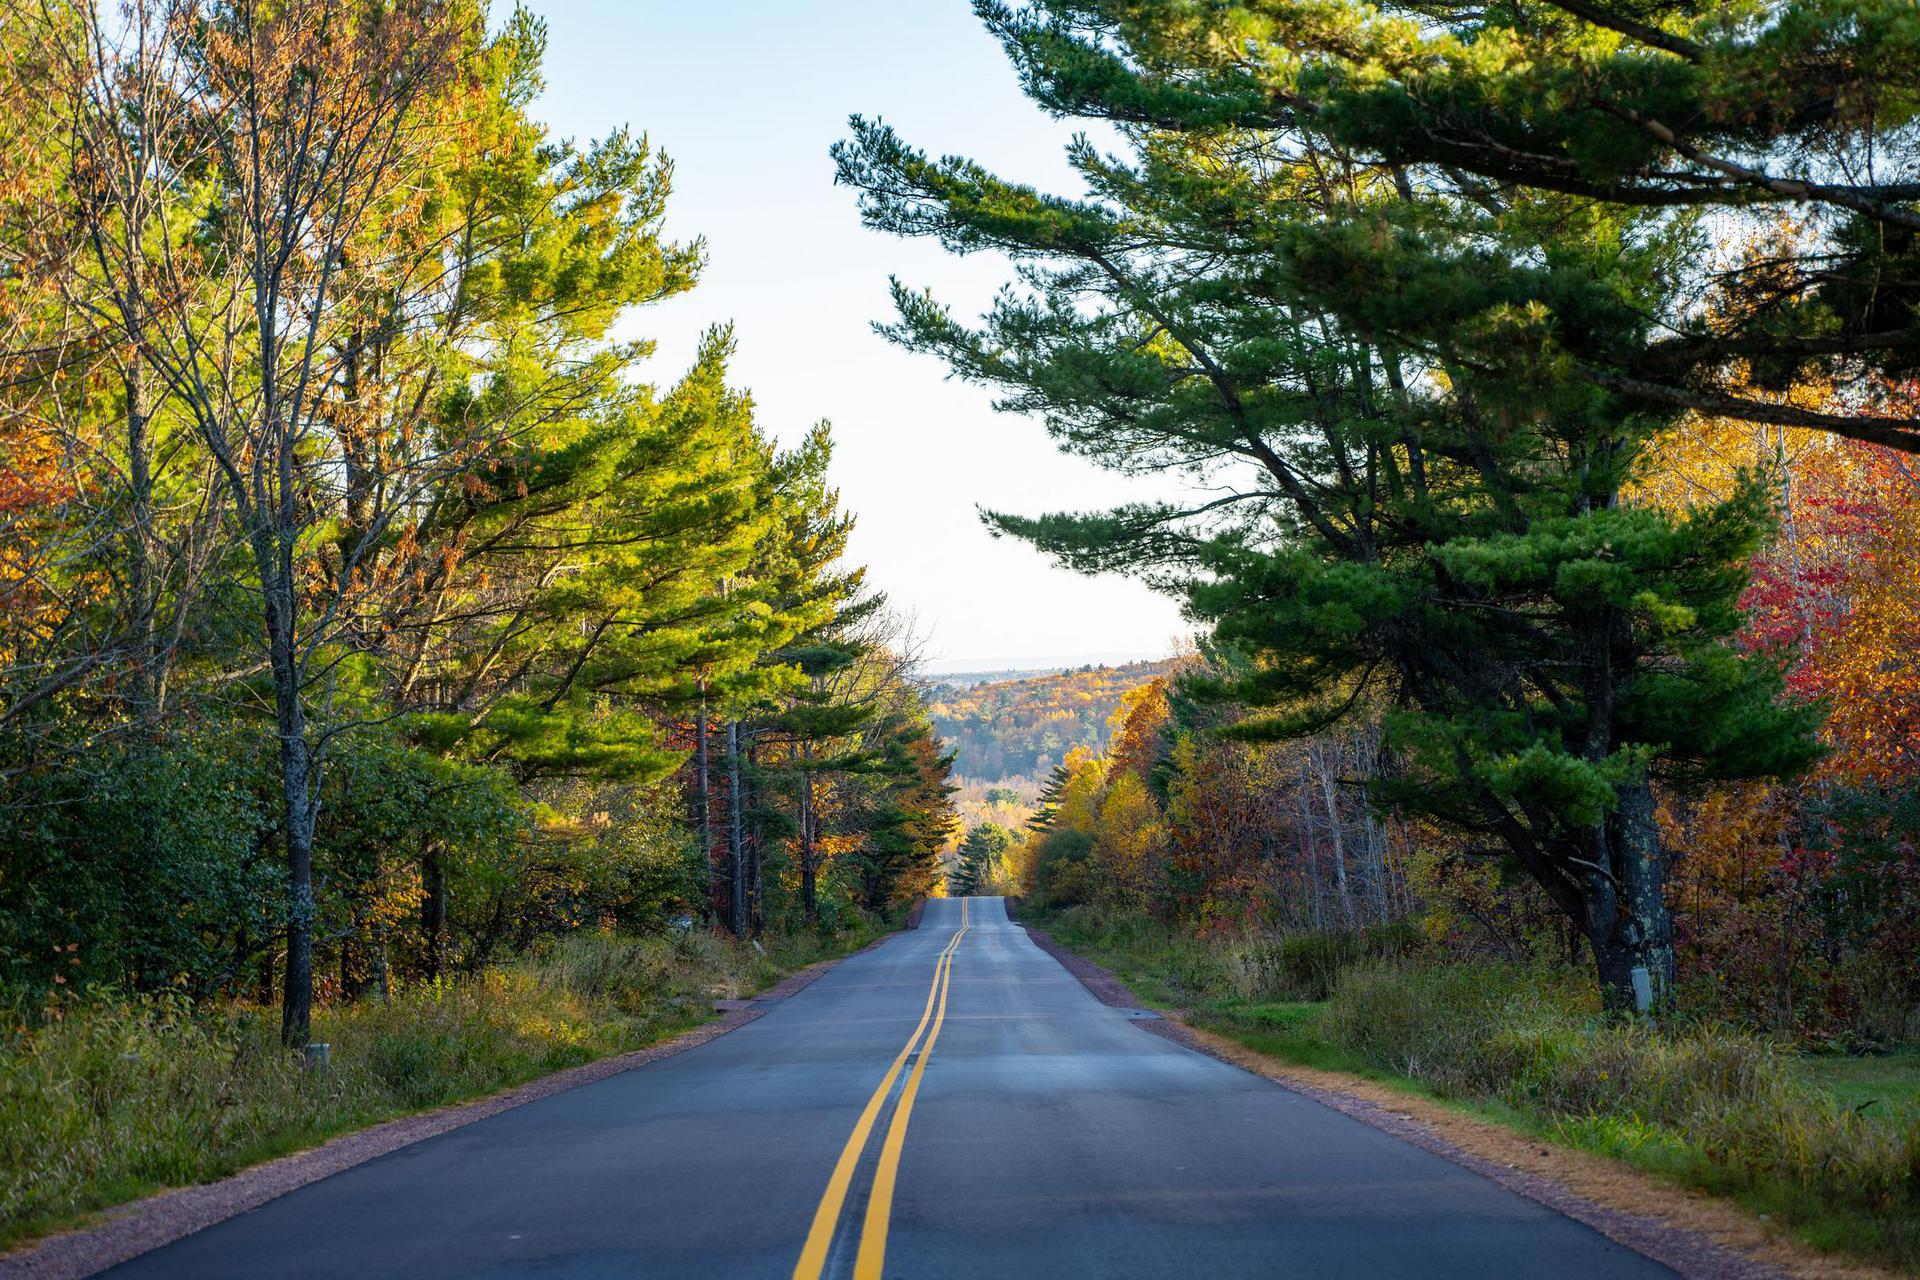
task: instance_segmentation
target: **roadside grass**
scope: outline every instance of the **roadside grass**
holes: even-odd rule
[[[1805,1055],[1798,1060],[1798,1071],[1808,1083],[1826,1091],[1870,1119],[1894,1123],[1920,1116],[1920,1048],[1868,1056],[1829,1054]]]
[[[871,925],[835,936],[797,935],[768,940],[765,953],[707,933],[634,939],[592,932],[569,935],[500,969],[400,990],[386,1003],[368,1000],[316,1010],[314,1037],[331,1045],[329,1069],[311,1073],[278,1045],[278,1010],[245,1003],[195,1005],[181,997],[87,995],[29,1021],[15,1011],[0,1029],[0,1248],[75,1224],[94,1212],[170,1187],[205,1182],[357,1129],[423,1110],[486,1096],[567,1067],[644,1047],[713,1018],[713,1000],[746,996],[815,961],[857,949],[885,931]]]
[[[1438,965],[1404,954],[1362,955],[1335,977],[1328,1000],[1265,999],[1245,982],[1244,944],[1230,938],[1207,944],[1157,925],[1080,908],[1040,920],[1061,943],[1108,967],[1150,1005],[1182,1009],[1189,1021],[1263,1054],[1297,1065],[1352,1074],[1442,1103],[1572,1148],[1619,1159],[1646,1172],[1737,1201],[1783,1225],[1810,1246],[1920,1271],[1920,1051],[1866,1058],[1805,1055],[1722,1025],[1682,1025],[1659,1029],[1602,1016],[1582,974],[1496,965]],[[1285,975],[1275,986],[1298,989]]]

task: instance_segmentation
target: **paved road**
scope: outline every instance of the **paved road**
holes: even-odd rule
[[[207,1280],[218,1277],[913,1277],[1535,1277],[1636,1280],[1673,1274],[1585,1227],[1445,1161],[1265,1081],[1141,1031],[1091,995],[1006,918],[1000,899],[934,900],[917,930],[849,960],[757,1021],[692,1051],[455,1130],[342,1173],[114,1270],[114,1277]]]

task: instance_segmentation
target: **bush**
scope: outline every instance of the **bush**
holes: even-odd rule
[[[1410,925],[1373,926],[1356,933],[1308,932],[1251,935],[1224,951],[1232,992],[1248,1001],[1326,1001],[1343,973],[1362,962],[1406,955],[1420,946],[1420,935]]]

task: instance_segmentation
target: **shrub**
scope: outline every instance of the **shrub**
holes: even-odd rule
[[[1224,958],[1233,992],[1248,1001],[1325,1001],[1346,969],[1366,961],[1409,954],[1419,946],[1419,934],[1408,925],[1373,926],[1358,932],[1301,932],[1251,935],[1226,949]]]

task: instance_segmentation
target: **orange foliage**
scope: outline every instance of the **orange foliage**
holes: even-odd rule
[[[1747,477],[1759,477],[1774,493],[1779,535],[1754,563],[1754,581],[1743,602],[1751,616],[1742,642],[1779,653],[1789,666],[1789,688],[1798,696],[1825,699],[1830,709],[1826,733],[1830,751],[1822,776],[1848,784],[1886,785],[1914,779],[1920,762],[1920,466],[1908,455],[1815,432],[1691,418],[1658,444],[1636,498],[1680,511],[1724,499]],[[1831,392],[1817,387],[1798,390],[1786,399],[1830,410],[1836,407]]]
[[[1753,1021],[1812,1029],[1898,1023],[1907,989],[1920,979],[1897,934],[1920,869],[1896,811],[1920,779],[1920,468],[1909,455],[1812,432],[1696,419],[1685,422],[1654,449],[1635,498],[1680,511],[1722,500],[1749,478],[1768,487],[1779,523],[1776,536],[1754,561],[1741,644],[1780,656],[1791,694],[1825,703],[1827,757],[1802,784],[1724,786],[1692,800],[1669,797],[1659,816],[1674,862],[1670,886],[1685,973],[1714,992],[1729,1014]],[[1845,403],[1828,388],[1813,386],[1786,397],[1807,407],[1842,412]]]

